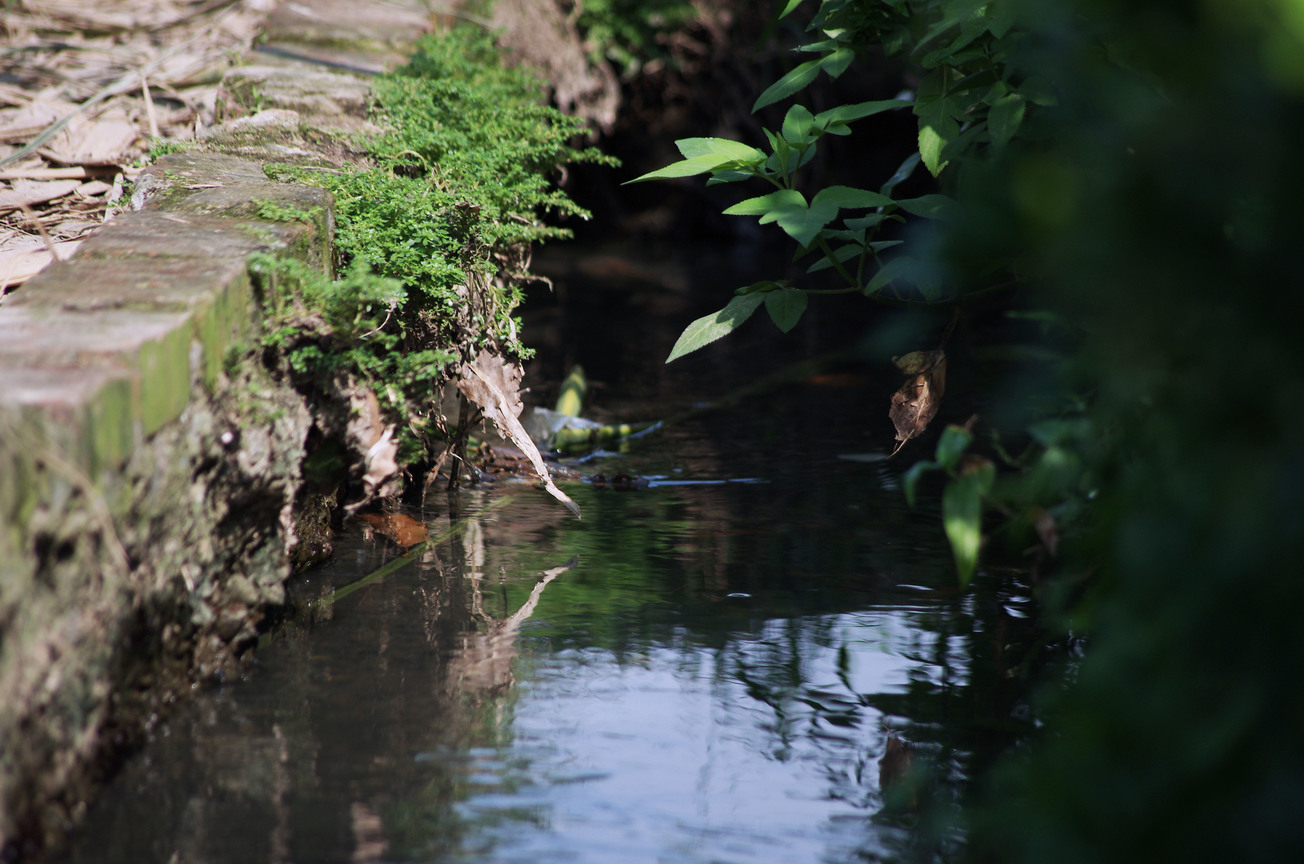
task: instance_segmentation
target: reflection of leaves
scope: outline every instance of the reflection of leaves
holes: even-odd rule
[[[538,449],[518,419],[523,407],[519,394],[519,386],[523,371],[519,366],[506,364],[500,357],[483,350],[473,364],[463,364],[458,387],[467,398],[476,403],[504,437],[509,438],[529,459],[546,490],[579,518],[580,510],[573,500],[556,486]]]
[[[922,433],[937,412],[945,389],[946,359],[945,352],[940,349],[931,351],[916,351],[894,359],[894,363],[907,377],[902,386],[891,398],[889,415],[896,429],[896,440],[900,442],[893,455],[910,439]]]
[[[880,763],[879,784],[886,808],[894,812],[916,809],[919,804],[917,791],[913,776],[913,754],[911,745],[892,733],[887,739],[884,754]]]
[[[428,533],[426,526],[421,522],[400,512],[359,514],[358,518],[378,533],[406,549],[427,539]]]

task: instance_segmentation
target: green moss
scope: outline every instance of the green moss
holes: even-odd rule
[[[397,427],[401,459],[417,462],[430,452],[444,386],[459,360],[484,349],[515,357],[528,357],[513,311],[521,299],[524,253],[530,243],[570,235],[556,220],[589,216],[552,183],[562,167],[575,162],[612,162],[594,149],[578,149],[570,143],[585,131],[581,122],[545,105],[541,84],[524,72],[505,68],[490,37],[473,27],[422,40],[409,64],[375,82],[373,121],[384,131],[361,142],[369,161],[339,174],[308,171],[291,166],[270,166],[269,176],[326,187],[336,199],[336,246],[348,268],[343,280],[331,283],[290,262],[261,258],[256,269],[271,320],[265,344],[282,352],[292,373],[305,384],[342,374],[370,383]],[[259,215],[269,219],[302,217],[280,206],[261,203]]]

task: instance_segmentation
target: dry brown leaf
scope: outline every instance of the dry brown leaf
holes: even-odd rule
[[[893,455],[910,439],[921,434],[936,414],[945,391],[946,357],[944,350],[939,349],[931,351],[919,351],[893,358],[894,362],[907,377],[904,383],[891,397],[889,415],[896,429],[896,440],[900,442]]]
[[[402,513],[395,512],[391,513],[368,513],[358,514],[358,518],[380,534],[406,549],[427,539],[428,531],[425,524]]]
[[[74,179],[64,180],[38,180],[16,179],[9,183],[9,188],[0,187],[0,211],[6,211],[54,200],[74,192],[82,186],[82,182]]]
[[[473,364],[463,364],[458,387],[465,396],[477,405],[503,436],[510,439],[527,457],[546,490],[579,518],[581,509],[553,482],[547,466],[533,441],[518,419],[523,407],[519,394],[519,387],[523,372],[519,366],[505,363],[500,357],[483,350]]]
[[[125,164],[131,161],[133,146],[141,136],[140,128],[124,120],[88,120],[80,116],[75,118],[38,152],[52,161],[72,165],[112,165]]]

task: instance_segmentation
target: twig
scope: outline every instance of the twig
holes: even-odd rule
[[[158,139],[160,136],[156,109],[150,91],[146,75],[143,71],[140,76],[140,86],[141,92],[145,105],[151,139]]]

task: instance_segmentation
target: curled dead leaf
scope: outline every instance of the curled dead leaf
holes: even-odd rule
[[[473,363],[463,364],[458,384],[459,390],[482,410],[486,418],[492,421],[499,433],[513,442],[529,460],[545,489],[575,515],[580,517],[580,507],[556,486],[538,449],[518,418],[524,407],[519,395],[519,387],[523,372],[518,365],[505,363],[503,359],[487,351],[482,351]]]
[[[900,442],[892,455],[899,451],[906,441],[921,434],[936,414],[945,391],[946,355],[942,349],[928,351],[915,351],[892,360],[907,377],[905,382],[891,397],[889,415],[896,429],[896,440]]]

